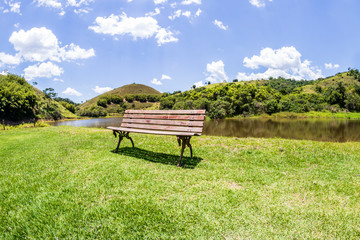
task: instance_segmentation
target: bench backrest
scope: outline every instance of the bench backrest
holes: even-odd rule
[[[160,131],[179,132],[190,133],[194,133],[194,135],[201,135],[203,128],[205,116],[205,110],[126,110],[122,122],[121,127],[131,128],[136,129],[142,129]]]

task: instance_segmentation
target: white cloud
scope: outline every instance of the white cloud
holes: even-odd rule
[[[155,78],[151,81],[152,84],[157,85],[162,85],[162,82]]]
[[[201,0],[184,0],[180,3],[184,5],[196,4],[200,5],[201,4]]]
[[[145,14],[145,16],[155,16],[160,14],[160,9],[159,8],[155,8],[154,11],[155,12],[150,12]]]
[[[169,19],[172,20],[173,20],[180,17],[182,12],[183,11],[179,9],[179,10],[174,11],[173,15],[169,16]]]
[[[153,78],[153,80],[151,82],[152,84],[157,85],[161,85],[163,84],[162,81],[158,80],[157,78]],[[161,80],[171,80],[172,78],[170,76],[163,74],[162,73]]]
[[[108,17],[97,17],[95,21],[95,25],[88,27],[96,33],[100,33],[110,35],[112,36],[117,35],[128,35],[132,36],[135,41],[137,38],[146,39],[154,36],[157,40],[158,45],[171,42],[176,42],[179,40],[174,37],[172,32],[163,28],[159,26],[157,20],[150,16],[134,18],[132,17],[128,17],[124,12],[119,16],[113,15],[113,14]]]
[[[207,64],[207,73],[208,77],[205,79],[213,83],[219,82],[228,81],[228,77],[225,72],[224,68],[224,64],[222,60],[220,60],[216,62],[212,61],[214,62]]]
[[[155,5],[156,4],[160,4],[165,3],[168,1],[166,0],[154,0]]]
[[[10,7],[5,9],[3,8],[5,7],[0,7],[0,10],[3,10],[3,13],[7,13],[11,12],[16,13],[20,15],[21,15],[20,9],[21,5],[21,2],[14,2],[14,0],[4,0],[4,4],[8,7]]]
[[[228,29],[228,26],[226,26],[220,21],[216,19],[215,19],[213,23],[218,27],[221,29],[226,30]]]
[[[64,47],[60,49],[60,53],[61,59],[69,61],[69,60],[86,59],[95,56],[95,52],[92,48],[88,50],[83,49],[76,45],[72,43],[71,44]]]
[[[40,62],[48,60],[60,62],[61,61],[67,61],[79,59],[83,59],[95,56],[95,53],[93,49],[85,50],[76,45],[72,43],[71,44],[61,48],[59,45],[59,41],[52,31],[46,28],[42,27],[43,28],[33,28],[27,31],[21,30],[17,32],[13,32],[8,41],[13,44],[15,49],[22,58],[27,61],[38,61]]]
[[[161,80],[171,80],[172,78],[170,76],[163,74],[162,75]]]
[[[14,56],[0,52],[0,66],[15,65],[17,65],[21,63],[21,58],[17,55]]]
[[[283,47],[279,49],[274,50],[270,48],[266,48],[262,49],[259,56],[255,55],[251,58],[245,57],[244,62],[244,66],[253,69],[257,69],[262,66],[269,68],[287,69],[291,67],[297,66],[301,64],[301,54],[297,51],[295,47],[291,46],[292,47]]]
[[[261,7],[265,7],[266,5],[266,3],[267,1],[272,2],[272,0],[249,0],[249,3],[256,7],[260,8]]]
[[[69,6],[76,7],[80,7],[84,5],[87,5],[85,6],[90,5],[88,4],[95,1],[93,0],[67,0],[67,1],[66,5]]]
[[[340,65],[338,64],[326,63],[324,64],[326,69],[335,69],[340,67]]]
[[[184,17],[190,18],[191,16],[191,12],[189,11],[183,11],[179,9],[179,10],[174,11],[172,15],[168,17],[169,19],[173,21],[174,20],[177,18],[181,17],[182,16],[186,16]]]
[[[270,48],[265,48],[260,51],[260,55],[255,55],[250,58],[245,57],[243,62],[245,67],[252,69],[258,69],[262,67],[268,68],[265,72],[261,73],[253,73],[249,74],[243,73],[238,73],[237,79],[242,80],[246,80],[267,79],[270,77],[281,77],[294,79],[298,80],[305,79],[317,79],[323,77],[320,69],[315,67],[311,67],[311,62],[307,60],[302,61],[300,52],[297,51],[295,47],[291,46],[292,47],[283,47],[279,49],[274,50]]]
[[[171,31],[167,30],[163,28],[160,28],[157,33],[156,36],[157,42],[159,46],[164,45],[162,44],[173,42],[177,42],[178,40]]]
[[[8,71],[7,70],[3,70],[0,74],[1,75],[5,76],[8,75]]]
[[[194,84],[196,87],[200,87],[204,86],[204,83],[201,81],[197,82],[194,83]]]
[[[68,87],[65,91],[62,92],[63,94],[71,96],[82,96],[82,93],[79,92],[72,88]]]
[[[62,8],[62,3],[57,0],[36,0],[36,1],[38,5],[38,6],[42,6],[54,8]]]
[[[113,90],[113,88],[109,87],[104,87],[94,86],[96,87],[92,89],[93,91],[99,94],[100,94]]]
[[[46,7],[55,9],[60,11],[59,14],[61,16],[65,15],[65,9],[69,8],[73,8],[76,14],[86,13],[90,12],[88,11],[90,10],[82,7],[87,6],[91,3],[95,1],[93,0],[36,0],[33,2],[37,3],[38,8],[39,7]]]
[[[28,81],[30,81],[34,79],[35,78],[41,77],[44,78],[50,78],[54,76],[59,76],[64,72],[63,69],[56,65],[50,62],[45,62],[47,63],[43,63],[35,65],[30,66],[24,69],[25,75],[25,79]]]
[[[200,10],[199,8],[195,14],[198,18],[202,12],[201,8]]]
[[[189,11],[185,11],[181,14],[184,16],[188,18],[191,16],[191,12]]]

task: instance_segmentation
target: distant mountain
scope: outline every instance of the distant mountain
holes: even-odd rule
[[[86,116],[103,116],[109,113],[117,113],[122,112],[125,108],[140,109],[147,109],[152,108],[160,104],[156,103],[158,98],[157,97],[155,101],[147,99],[141,100],[137,99],[138,97],[153,96],[160,97],[161,93],[153,88],[142,84],[137,84],[133,84],[125,85],[102,94],[95,97],[78,106],[77,111],[78,114]],[[133,100],[128,100],[133,98]],[[128,97],[128,99],[124,98]]]

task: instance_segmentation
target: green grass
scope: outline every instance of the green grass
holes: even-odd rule
[[[356,113],[348,112],[347,113],[343,112],[333,113],[329,111],[325,112],[321,112],[311,111],[312,112],[300,113],[282,112],[271,115],[270,117],[277,118],[327,118],[346,119],[360,119],[360,113]]]
[[[274,139],[246,139],[202,136],[193,138],[192,143],[195,155],[193,159],[185,157],[183,169],[176,166],[180,150],[174,137],[132,134],[137,149],[131,149],[129,140],[123,139],[121,151],[117,154],[112,152],[116,145],[116,140],[109,130],[69,127],[48,127],[0,131],[0,239],[203,239],[360,239],[360,143],[335,143]],[[187,149],[185,155],[190,156]]]

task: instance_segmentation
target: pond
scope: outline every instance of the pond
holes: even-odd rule
[[[308,140],[337,142],[356,141],[360,141],[360,120],[315,119],[296,120],[280,119],[244,118],[246,119],[230,119],[205,121],[203,135],[240,137],[271,138],[303,139]],[[67,121],[51,123],[56,126],[64,125],[103,128],[110,126],[120,126],[121,122],[121,118],[96,118],[94,119]]]

